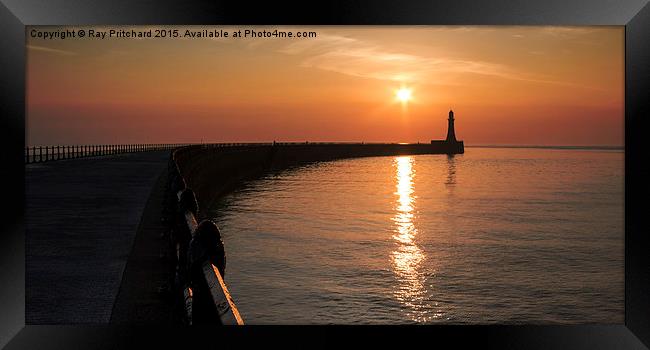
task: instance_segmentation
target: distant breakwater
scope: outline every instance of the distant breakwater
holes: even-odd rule
[[[428,154],[454,154],[463,152],[462,145],[439,142],[428,144],[418,144],[332,143],[309,143],[243,144],[239,146],[209,145],[198,145],[181,148],[176,153],[176,158],[179,169],[188,186],[195,192],[199,206],[206,209],[212,207],[217,199],[237,188],[245,181],[260,177],[267,173],[316,162],[362,157]],[[204,217],[207,210],[198,215]]]

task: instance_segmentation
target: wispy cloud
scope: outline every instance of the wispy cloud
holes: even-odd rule
[[[518,80],[538,80],[539,77],[530,77],[503,64],[478,60],[462,59],[446,57],[428,57],[409,53],[392,51],[376,45],[354,38],[332,35],[325,35],[316,40],[295,42],[284,47],[279,51],[288,54],[306,56],[300,65],[304,67],[309,67],[346,74],[352,76],[392,81],[450,85],[454,85],[454,76],[461,74],[471,74]]]
[[[75,55],[77,54],[74,52],[46,47],[34,45],[26,45],[28,49],[33,50],[45,52],[55,54],[68,56]]]
[[[541,28],[541,33],[549,35],[556,37],[566,38],[578,36],[593,33],[598,29],[589,27],[560,27],[548,26]]]

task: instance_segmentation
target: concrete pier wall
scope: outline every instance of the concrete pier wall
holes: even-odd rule
[[[236,188],[244,181],[256,178],[270,171],[277,171],[314,162],[361,157],[427,154],[447,154],[462,153],[462,145],[450,145],[444,142],[427,144],[326,144],[312,143],[298,144],[252,145],[228,147],[214,147],[209,145],[188,147],[179,151],[176,155],[180,170],[187,183],[188,187],[195,191],[200,208],[209,208],[220,197]]]

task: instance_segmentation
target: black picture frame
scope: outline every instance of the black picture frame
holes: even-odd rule
[[[475,1],[470,0],[424,1],[371,1],[263,2],[200,0],[172,1],[118,0],[68,1],[2,0],[0,7],[0,121],[0,162],[2,179],[3,217],[0,221],[0,347],[41,349],[163,347],[190,347],[196,340],[219,347],[226,343],[237,346],[247,342],[270,338],[285,346],[336,346],[348,344],[344,337],[355,336],[366,342],[388,345],[409,343],[413,337],[426,344],[465,347],[548,349],[645,349],[650,348],[650,242],[644,218],[650,178],[644,146],[645,136],[644,121],[649,115],[647,92],[650,76],[650,9],[645,0],[623,2],[607,0],[559,0],[528,2],[509,0]],[[25,141],[25,25],[103,25],[107,24],[215,24],[387,25],[625,25],[625,323],[616,325],[544,326],[470,326],[372,327],[368,326],[304,327],[299,330],[282,327],[271,327],[159,329],[165,327],[87,326],[25,326],[25,294],[24,175],[23,149]]]

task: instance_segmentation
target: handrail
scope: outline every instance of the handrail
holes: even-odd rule
[[[25,164],[46,162],[50,161],[111,155],[127,153],[134,153],[150,151],[169,150],[173,150],[181,147],[192,146],[199,146],[205,148],[219,148],[253,146],[276,146],[323,145],[369,145],[392,144],[400,144],[398,143],[353,142],[277,142],[230,143],[207,143],[203,144],[199,143],[157,144],[104,144],[82,145],[47,145],[31,146],[25,147]]]
[[[172,150],[180,147],[194,145],[187,143],[181,144],[104,144],[82,145],[44,145],[25,147],[24,159],[26,164],[78,158],[96,157],[128,153],[136,153],[149,151]]]
[[[197,221],[198,205],[193,191],[187,187],[176,161],[176,153],[183,148],[178,148],[172,152],[168,166],[170,180],[166,198],[166,222],[170,223],[171,233],[171,245],[176,250],[175,259],[175,288],[184,312],[183,318],[186,324],[202,324],[243,325],[244,323],[223,279],[223,274],[225,270],[225,255],[219,231],[215,224],[209,220]]]

